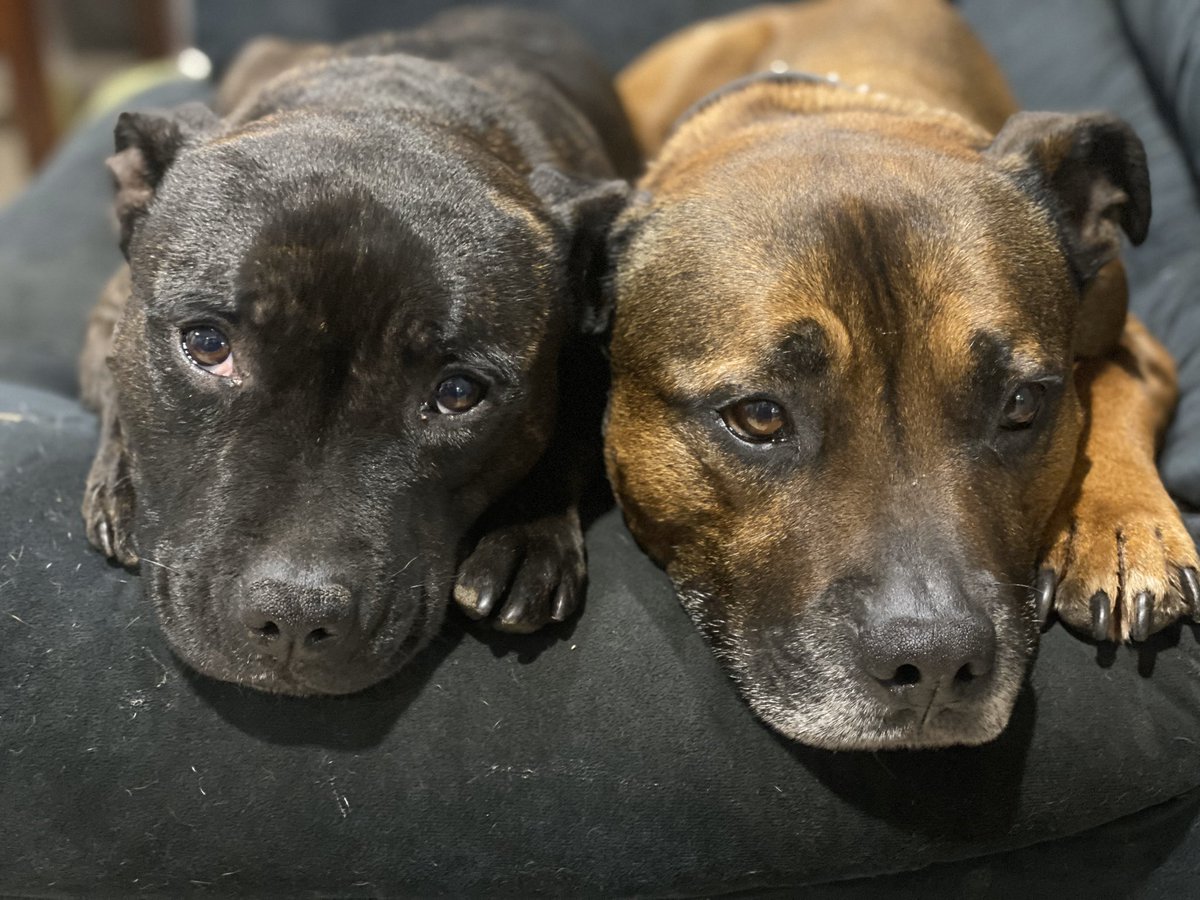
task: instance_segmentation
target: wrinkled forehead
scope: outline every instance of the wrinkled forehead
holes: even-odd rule
[[[642,254],[622,289],[637,293],[623,327],[640,338],[623,342],[622,354],[656,343],[661,352],[635,361],[639,367],[659,367],[661,381],[693,395],[743,381],[789,381],[796,373],[848,367],[870,359],[902,357],[947,381],[960,381],[986,357],[1021,371],[1061,367],[1069,352],[1076,298],[1060,248],[1044,219],[1001,186],[982,179],[968,187],[943,185],[941,193],[881,185],[878,191],[822,185],[767,198],[750,190],[716,199],[711,195],[684,200],[654,224],[653,254]]]
[[[296,338],[308,334],[343,345],[382,335],[435,334],[441,342],[500,344],[519,356],[534,347],[554,322],[556,306],[552,236],[537,207],[511,185],[467,178],[451,190],[434,182],[385,178],[372,180],[318,166],[271,172],[247,164],[247,154],[227,148],[182,163],[155,203],[150,242],[153,259],[135,267],[135,277],[157,312],[167,316],[219,314],[260,332]]]

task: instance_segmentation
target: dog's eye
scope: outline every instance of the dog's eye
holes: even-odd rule
[[[1010,395],[1003,410],[1003,427],[1011,429],[1018,429],[1025,428],[1031,425],[1040,410],[1045,392],[1045,386],[1035,382],[1029,382],[1018,385]]]
[[[198,326],[184,330],[182,337],[183,347],[188,356],[202,369],[216,375],[226,377],[233,373],[232,347],[229,340],[223,332],[213,326]]]
[[[737,436],[743,440],[755,443],[763,443],[780,440],[783,436],[787,422],[786,414],[781,405],[769,399],[755,398],[736,402],[721,411],[722,416],[728,428]]]
[[[485,392],[482,384],[466,375],[454,375],[442,381],[435,390],[435,401],[438,411],[444,414],[457,414],[465,412],[478,404],[483,398]]]

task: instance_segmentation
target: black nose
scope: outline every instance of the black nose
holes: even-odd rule
[[[947,609],[943,607],[919,613],[911,609],[895,615],[883,611],[866,621],[859,635],[863,670],[881,685],[894,706],[926,709],[945,706],[979,694],[994,666],[996,637],[993,624],[983,615],[965,607]]]
[[[352,592],[349,588],[337,583],[303,583],[280,580],[261,580],[248,585],[241,607],[241,621],[253,646],[278,659],[285,659],[294,654],[302,656],[329,655],[338,650],[347,651],[354,640],[357,611]]]

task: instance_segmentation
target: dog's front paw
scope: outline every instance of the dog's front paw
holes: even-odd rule
[[[89,542],[107,557],[127,566],[135,566],[139,560],[133,536],[135,501],[133,488],[129,477],[127,460],[122,447],[112,442],[104,442],[101,446],[89,472],[82,505],[82,513]]]
[[[578,514],[573,510],[567,513],[503,527],[485,534],[458,570],[454,598],[470,617],[480,619],[495,613],[494,626],[499,630],[522,633],[535,631],[552,621],[565,621],[576,608],[583,591],[586,571],[584,544]]]
[[[1066,624],[1099,640],[1141,641],[1183,616],[1200,614],[1200,564],[1195,545],[1165,489],[1158,485],[1158,491],[1137,498],[1084,496],[1076,504],[1071,517],[1056,536],[1044,558],[1034,591],[1044,620],[1052,608]]]

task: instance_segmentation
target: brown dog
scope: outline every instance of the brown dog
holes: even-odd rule
[[[654,47],[624,72],[618,85],[646,152],[658,155],[612,237],[616,307],[611,348],[614,376],[606,436],[609,473],[632,532],[661,564],[759,715],[789,737],[834,749],[987,742],[1003,729],[1051,607],[1068,624],[1102,639],[1141,639],[1196,608],[1198,555],[1154,467],[1155,447],[1176,402],[1174,366],[1163,348],[1126,313],[1119,229],[1140,243],[1151,212],[1142,144],[1125,123],[1109,115],[1019,114],[994,62],[943,0],[851,0],[764,7],[690,28]]]

